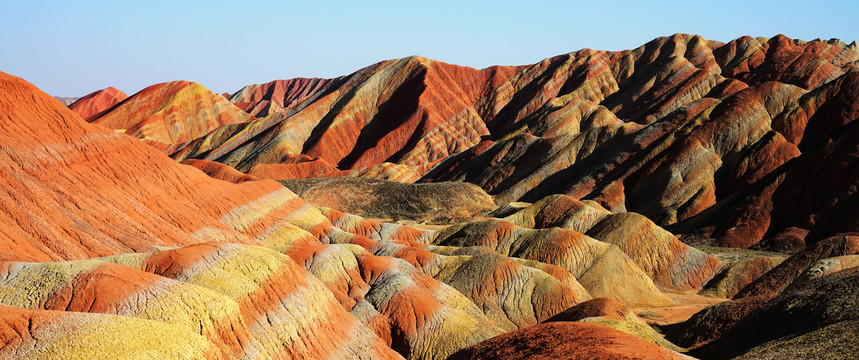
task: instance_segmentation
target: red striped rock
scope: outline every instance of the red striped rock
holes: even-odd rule
[[[268,83],[246,86],[231,96],[225,96],[240,108],[257,117],[263,117],[273,115],[285,109],[290,109],[300,105],[304,101],[322,91],[336,79],[320,79],[316,78],[310,79],[298,78],[287,80],[276,80]]]
[[[667,289],[682,290],[700,289],[715,273],[720,263],[716,259],[700,251],[681,242],[673,235],[643,216],[635,213],[611,213],[592,201],[582,202],[568,196],[557,195],[547,197],[504,218],[521,226],[538,229],[542,228],[559,227],[586,234],[595,239],[615,245],[627,255],[660,286]]]
[[[647,274],[653,279],[655,284],[665,288],[677,290],[689,290],[702,288],[706,282],[712,278],[719,266],[719,261],[713,257],[699,250],[684,244],[669,232],[659,227],[644,216],[634,213],[622,213],[611,215],[588,231],[588,235],[594,238],[617,246],[626,254]]]
[[[196,139],[223,125],[247,122],[251,117],[233,105],[225,98],[208,90],[199,84],[185,81],[176,81],[150,86],[133,95],[121,104],[89,121],[117,130],[122,130],[128,134],[149,142],[156,146],[163,147]]]

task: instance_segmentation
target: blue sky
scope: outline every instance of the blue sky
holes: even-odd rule
[[[384,59],[420,55],[450,63],[480,68],[492,65],[520,65],[583,48],[618,50],[634,48],[654,38],[679,32],[700,34],[708,39],[726,41],[744,35],[771,37],[779,33],[806,40],[837,37],[847,42],[859,39],[859,29],[854,20],[859,10],[858,1],[529,1],[288,1],[17,1],[5,0],[0,3],[0,71],[22,77],[54,96],[79,96],[111,85],[131,94],[151,84],[178,79],[196,81],[216,92],[233,92],[247,84],[294,77],[330,77],[344,75]]]

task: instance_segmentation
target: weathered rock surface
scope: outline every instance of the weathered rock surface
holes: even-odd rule
[[[705,358],[727,358],[743,355],[749,358],[766,354],[788,359],[803,359],[809,357],[830,356],[834,358],[855,355],[857,350],[855,339],[857,327],[857,311],[859,311],[859,298],[856,293],[859,289],[859,273],[854,268],[812,280],[800,287],[787,291],[745,315],[717,339],[693,351],[692,355]]]
[[[129,97],[117,88],[109,87],[104,89],[96,91],[85,96],[68,105],[70,109],[78,114],[86,121],[90,121],[120,102]]]
[[[443,359],[461,350],[457,356],[547,356],[683,358],[652,343],[680,351],[622,306],[671,306],[662,290],[693,292],[703,288],[736,300],[710,307],[683,324],[665,330],[670,339],[704,357],[809,357],[856,353],[857,198],[859,119],[859,54],[854,43],[742,37],[726,44],[678,33],[628,51],[612,52],[585,49],[524,66],[470,69],[416,56],[384,61],[340,78],[279,80],[245,87],[227,99],[191,82],[156,84],[128,98],[111,88],[83,97],[71,110],[19,78],[0,73],[0,326],[0,357],[91,358],[128,354],[166,358],[375,358]],[[749,259],[721,266],[717,260],[681,241],[798,252],[787,260]],[[454,223],[445,227],[356,216]],[[580,322],[539,324],[566,317]],[[613,298],[578,305],[594,297]]]
[[[822,240],[793,255],[743,288],[736,294],[735,298],[768,294],[779,294],[815,263],[820,260],[828,258],[859,253],[859,237],[851,236],[838,236]]]
[[[560,267],[571,273],[592,296],[613,298],[631,306],[657,306],[671,303],[656,287],[650,277],[616,246],[601,242],[575,231],[557,228],[543,229],[526,229],[502,220],[487,220],[450,226],[437,232],[431,240],[432,244],[446,246],[478,246],[487,247],[503,255],[542,262]]]
[[[121,103],[89,121],[112,129],[119,130],[167,151],[168,147],[174,147],[203,136],[222,125],[244,123],[253,118],[220,95],[213,93],[199,84],[186,81],[175,81],[150,86],[133,95]]]
[[[703,288],[702,293],[728,298],[732,298],[741,290],[771,270],[787,258],[780,256],[769,256],[767,257],[754,257],[740,260],[729,263],[714,276]]]
[[[690,359],[688,356],[666,349],[623,332],[597,324],[574,322],[560,322],[539,325],[501,335],[460,351],[453,355],[448,359],[593,359]]]
[[[205,339],[199,335],[176,326],[156,321],[143,320],[121,316],[60,311],[28,310],[0,305],[0,357],[12,359],[63,359],[114,358],[133,358],[137,357],[181,359],[198,359],[217,358],[217,353]]]
[[[463,183],[440,183],[412,184],[373,179],[351,178],[336,178],[334,179],[321,179],[312,183],[305,181],[281,181],[284,185],[292,189],[304,200],[314,205],[332,208],[349,213],[370,217],[404,219],[420,221],[441,221],[454,219],[463,220],[485,213],[496,208],[494,200],[481,189],[473,184]]]

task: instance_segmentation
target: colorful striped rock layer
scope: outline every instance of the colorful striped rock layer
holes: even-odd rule
[[[295,79],[248,86],[230,97],[242,108],[262,117],[243,124],[223,126],[201,138],[171,148],[173,158],[218,161],[255,176],[271,178],[371,176],[408,181],[462,180],[479,185],[501,204],[517,201],[533,202],[557,193],[593,200],[612,212],[629,211],[643,214],[661,226],[719,245],[745,248],[761,241],[776,249],[796,249],[823,238],[859,230],[859,213],[846,208],[855,194],[855,155],[847,149],[855,143],[853,120],[859,115],[857,49],[835,40],[805,42],[784,37],[762,38],[743,37],[723,44],[692,35],[678,34],[659,38],[631,51],[610,52],[587,49],[554,57],[532,65],[512,67],[497,66],[479,70],[416,57],[384,61],[336,79]]]
[[[384,61],[336,79],[294,79],[247,86],[227,99],[192,82],[177,81],[153,85],[128,98],[111,88],[85,96],[69,108],[23,80],[0,72],[0,358],[86,359],[112,357],[236,359],[410,359],[563,357],[685,359],[683,345],[700,357],[805,357],[842,354],[855,359],[856,310],[859,156],[859,52],[842,42],[743,37],[725,44],[681,33],[654,40],[632,51],[611,52],[586,49],[523,66],[497,66],[479,70],[415,56]],[[706,287],[710,293],[735,297],[664,330],[667,340],[628,309],[667,307]],[[685,242],[794,251],[793,256],[740,260],[727,265]]]
[[[463,241],[458,229],[484,226],[482,222],[468,222],[439,230],[422,230],[312,206],[275,181],[245,175],[217,162],[187,161],[195,166],[182,165],[134,138],[90,123],[23,80],[0,72],[0,205],[0,300],[1,310],[0,358],[96,358],[127,354],[160,358],[264,359],[273,358],[445,359],[454,352],[507,332],[533,326],[593,296],[614,296],[630,305],[667,303],[649,276],[617,247],[566,229],[526,229],[501,220],[489,220],[510,228],[518,250],[512,251],[493,243]],[[209,177],[199,168],[226,181]]]

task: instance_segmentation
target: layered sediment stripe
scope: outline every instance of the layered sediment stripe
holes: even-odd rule
[[[383,221],[379,219],[370,219],[325,207],[320,207],[320,211],[330,220],[333,226],[344,231],[371,239],[371,240],[383,242],[391,242],[415,246],[426,243],[426,239],[431,236],[431,232],[410,227]]]
[[[258,180],[257,177],[240,172],[230,166],[220,163],[212,161],[191,159],[180,162],[183,164],[193,166],[202,171],[207,175],[213,178],[234,183],[240,183],[246,181],[251,181]]]
[[[719,261],[706,253],[691,247],[679,241],[674,235],[660,228],[644,216],[633,213],[624,213],[611,215],[588,231],[589,235],[601,241],[616,245],[636,263],[658,285],[666,288],[678,290],[689,290],[702,288],[706,282],[712,278],[719,266]]]
[[[245,328],[236,303],[220,294],[197,286],[168,279],[126,266],[98,260],[83,260],[79,261],[52,263],[8,263],[0,287],[0,303],[21,308],[111,314],[165,322],[186,330],[198,333],[210,341],[224,358],[231,358],[240,353],[242,345],[247,339],[247,334],[241,330]]]
[[[408,358],[444,358],[443,353],[451,351],[471,337],[463,337],[460,333],[474,333],[478,336],[486,331],[486,326],[500,332],[471,301],[456,290],[432,278],[405,261],[394,257],[373,255],[364,248],[356,245],[333,245],[297,246],[286,247],[281,250],[302,264],[333,292],[343,306],[350,310],[366,326],[372,329],[402,355]],[[380,253],[404,255],[403,250],[411,248],[401,245],[377,244],[375,251]],[[437,255],[424,252],[434,259]]]
[[[537,261],[558,266],[570,272],[592,296],[602,296],[614,298],[631,306],[649,304],[657,306],[671,303],[656,287],[651,279],[626,255],[615,246],[595,240],[585,235],[573,231],[558,228],[542,229],[525,229],[503,220],[489,220],[451,226],[436,233],[432,243],[445,246],[487,246],[503,255]],[[615,284],[625,284],[621,288]]]
[[[582,233],[586,232],[599,222],[612,213],[593,201],[580,201],[572,197],[564,195],[551,195],[502,219],[523,227],[537,229],[553,227],[560,227]]]
[[[397,164],[388,162],[384,162],[380,164],[354,170],[350,172],[346,171],[342,171],[338,173],[334,173],[331,175],[339,175],[344,173],[351,177],[360,177],[387,180],[406,183],[413,183],[420,179],[422,173],[419,168],[407,165]]]
[[[282,357],[325,358],[341,354],[349,354],[344,358],[397,358],[392,352],[375,353],[386,347],[376,344],[381,341],[369,328],[364,327],[345,311],[326,287],[287,256],[265,248],[230,244],[202,244],[184,248],[153,253],[141,266],[164,276],[205,287],[226,295],[236,302],[248,328],[250,340],[242,349],[244,357]],[[355,338],[356,331],[364,335]],[[320,338],[305,336],[312,333]]]
[[[339,79],[300,78],[295,79],[283,80],[277,80],[263,84],[249,85],[244,87],[228,98],[240,108],[257,117],[262,117],[275,114],[269,110],[263,114],[259,111],[268,106],[280,109],[291,108],[311,97],[316,96],[326,88],[326,86]]]
[[[226,224],[265,245],[285,245],[293,243],[306,243],[320,238],[320,232],[313,233],[314,229],[320,227],[330,228],[331,226],[327,219],[317,209],[310,206],[288,189],[278,185],[270,193],[256,198],[247,204],[235,207],[220,218],[220,222]]]
[[[446,256],[441,260],[437,270],[430,274],[434,278],[450,285],[465,295],[480,308],[488,318],[501,328],[507,331],[535,325],[545,319],[578,303],[582,298],[575,290],[566,286],[555,278],[535,268],[525,266],[509,258],[494,253],[475,256]]]
[[[363,279],[358,262],[354,254],[360,250],[352,249],[358,245],[330,245],[319,244],[315,245],[304,245],[290,246],[279,250],[289,256],[299,264],[301,264],[327,287],[346,310],[350,311],[363,299],[370,287]]]
[[[454,289],[418,271],[405,261],[392,258],[377,257],[363,252],[357,256],[365,278],[372,287],[365,297],[379,312],[386,315],[391,320],[392,336],[392,347],[407,358],[414,359],[443,359],[458,348],[481,341],[501,332],[471,301]]]
[[[199,84],[185,81],[174,81],[150,86],[129,98],[91,122],[114,129],[122,129],[128,134],[143,140],[167,144],[179,143],[193,140],[203,136],[223,125],[250,121],[252,117],[236,107],[223,97],[213,93]]]
[[[216,348],[200,335],[177,326],[158,321],[146,320],[114,315],[85,313],[21,309],[0,305],[0,357],[14,359],[66,359],[72,356],[79,358],[130,358],[141,357],[167,359],[216,359],[220,357]]]

